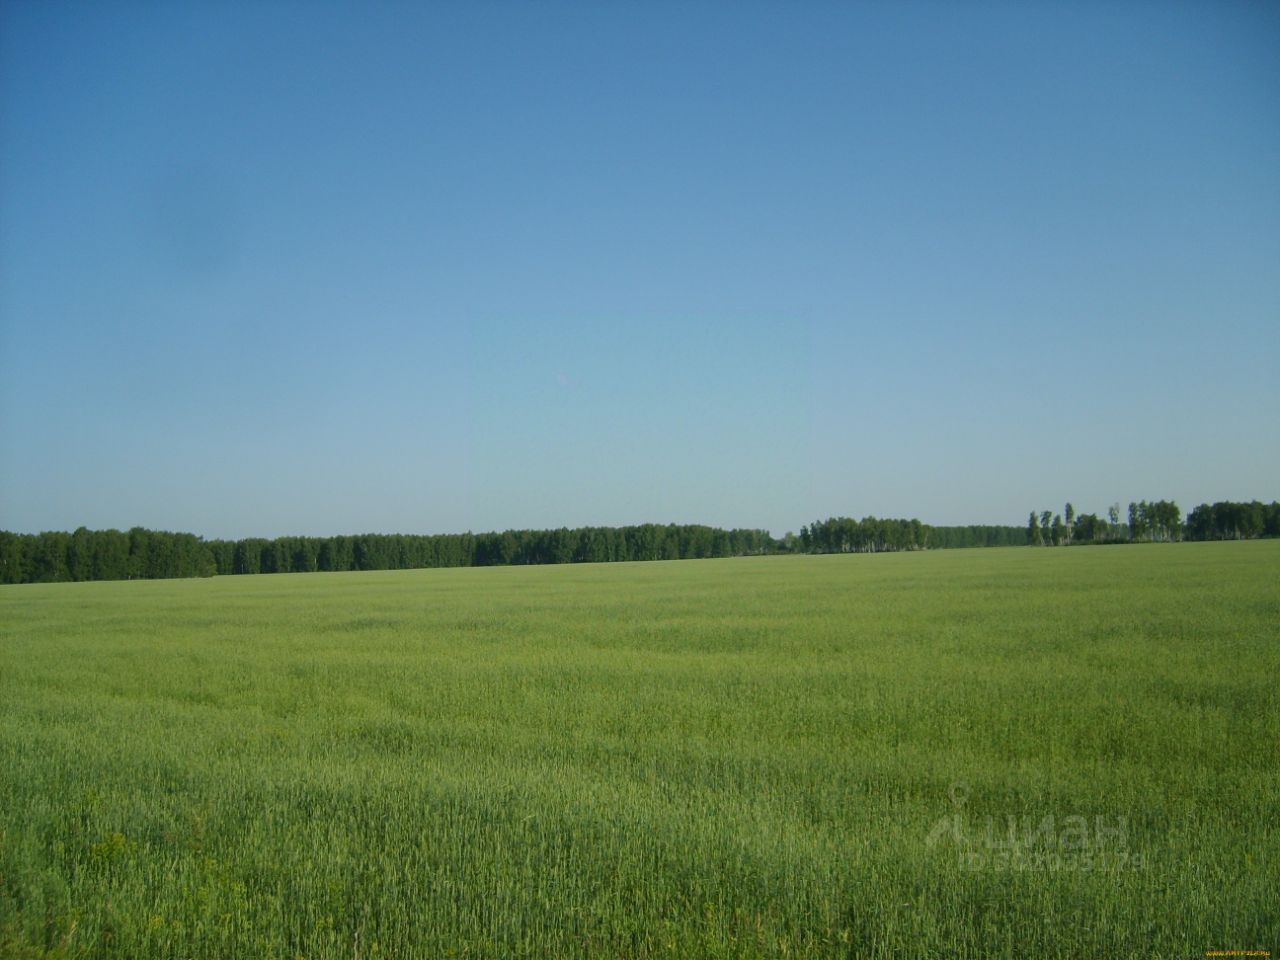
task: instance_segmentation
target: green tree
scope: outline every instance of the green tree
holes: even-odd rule
[[[1096,542],[1102,540],[1105,528],[1099,517],[1093,514],[1081,514],[1076,517],[1070,536],[1070,541],[1083,543]]]
[[[92,578],[93,570],[93,536],[87,528],[80,526],[71,535],[68,545],[67,561],[68,577],[74,581],[84,581]]]
[[[23,559],[25,542],[26,538],[18,534],[0,530],[0,583],[14,584],[24,582],[26,578]]]

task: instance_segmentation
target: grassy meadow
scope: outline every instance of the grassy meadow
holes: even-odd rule
[[[0,588],[0,957],[232,958],[1197,957],[1212,949],[1280,949],[1280,541],[992,550],[35,585]]]

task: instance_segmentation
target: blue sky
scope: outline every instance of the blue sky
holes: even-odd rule
[[[9,2],[0,7],[0,527],[22,531],[140,525],[218,536],[446,531],[671,521],[789,530],[828,514],[914,516],[931,523],[1023,522],[1028,510],[1173,497],[1186,509],[1206,499],[1280,497],[1280,6],[1217,1],[1200,3],[946,4],[88,4]]]

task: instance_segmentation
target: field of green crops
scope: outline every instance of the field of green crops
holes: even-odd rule
[[[0,588],[0,957],[234,958],[645,957],[1202,957],[1208,949],[1280,949],[1280,541],[1055,549],[960,550],[925,553],[215,578],[210,580],[33,585]]]

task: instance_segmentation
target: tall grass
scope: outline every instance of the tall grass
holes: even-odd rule
[[[1211,949],[1279,948],[1280,542],[1249,542],[1044,551],[1019,549],[632,564],[295,575],[191,581],[58,584],[0,588],[0,955],[23,957],[363,958],[386,957],[1192,957]]]

